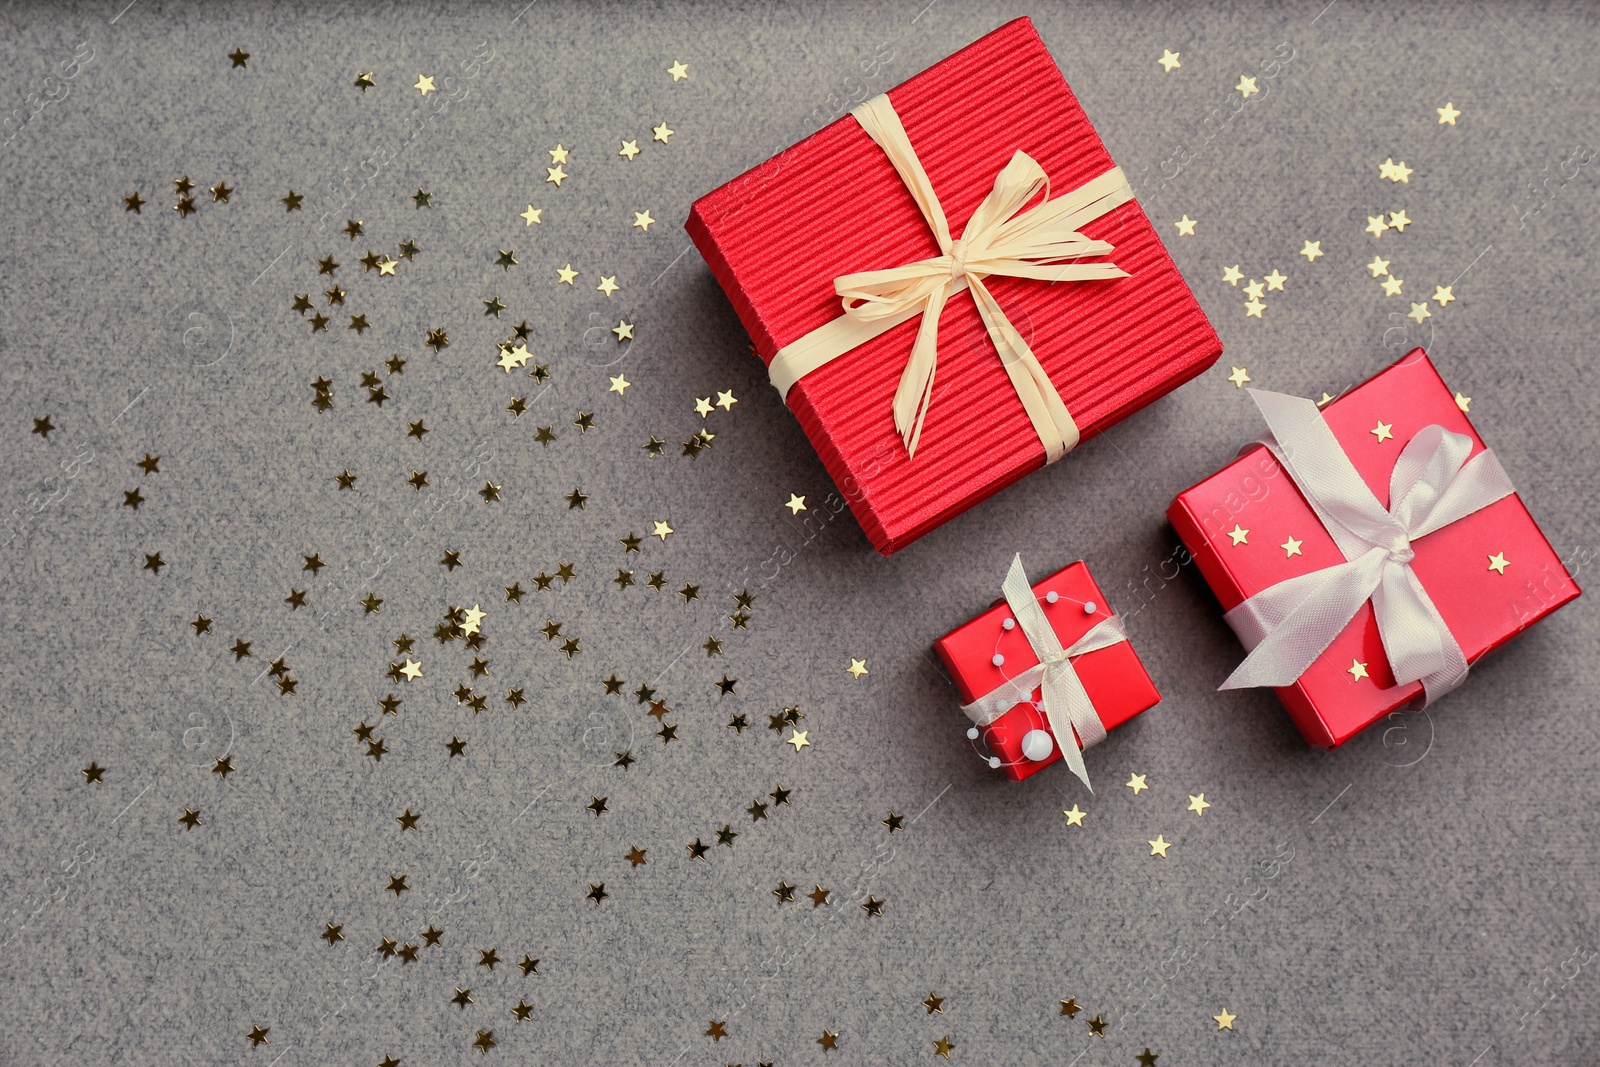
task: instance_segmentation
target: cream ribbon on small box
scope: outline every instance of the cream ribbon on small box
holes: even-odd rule
[[[1134,198],[1122,169],[1116,167],[1052,201],[1048,177],[1038,163],[1019,149],[996,177],[993,190],[970,217],[960,239],[954,241],[938,198],[888,96],[879,95],[850,112],[887,155],[920,208],[937,241],[942,255],[894,268],[853,273],[834,279],[845,314],[783,347],[769,365],[769,378],[783,397],[804,376],[905,321],[922,315],[917,336],[892,402],[895,426],[913,457],[931,399],[937,361],[937,328],[946,300],[969,287],[981,318],[1051,464],[1077,445],[1080,432],[1061,397],[1021,334],[1012,326],[984,283],[986,276],[999,275],[1053,282],[1113,279],[1130,276],[1112,263],[1076,263],[1079,258],[1111,253],[1111,244],[1086,238],[1078,228]],[[1045,200],[1030,209],[1022,210],[1042,191]]]
[[[1041,694],[1040,705],[1068,768],[1092,790],[1080,750],[1097,744],[1106,737],[1106,730],[1070,660],[1074,657],[1128,640],[1120,615],[1105,617],[1069,647],[1064,647],[1035,598],[1018,553],[1001,588],[1005,599],[1039,663],[961,708],[976,726],[985,728],[1018,704],[1029,703],[1036,688]]]
[[[1262,441],[1289,474],[1347,561],[1284,580],[1254,595],[1224,615],[1250,653],[1220,688],[1293,685],[1370,599],[1386,655],[1397,685],[1422,682],[1426,704],[1464,682],[1468,668],[1464,653],[1413,570],[1413,542],[1516,492],[1513,484],[1493,453],[1486,450],[1469,459],[1473,440],[1434,424],[1423,428],[1404,446],[1391,473],[1390,506],[1385,510],[1359,474],[1313,401],[1272,392],[1249,390],[1271,432]]]

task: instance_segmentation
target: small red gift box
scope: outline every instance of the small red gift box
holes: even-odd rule
[[[1514,492],[1412,541],[1410,567],[1469,664],[1581,593],[1518,496]],[[1225,611],[1288,579],[1345,563],[1346,558],[1296,484],[1267,448],[1256,444],[1225,469],[1177,496],[1167,514]],[[1328,428],[1380,505],[1390,507],[1391,477],[1404,447],[1433,423],[1471,440],[1471,457],[1486,451],[1463,409],[1420,348],[1401,361],[1327,405],[1321,411]],[[1396,684],[1380,633],[1370,599],[1293,684],[1274,688],[1307,741],[1325,747],[1336,747],[1381,718],[1423,696],[1423,683]]]
[[[935,648],[951,674],[963,704],[971,704],[1039,662],[1021,626],[1005,626],[1013,618],[1010,606],[1003,599],[988,611],[936,641]],[[1105,729],[1111,730],[1158,703],[1160,696],[1128,640],[1071,657],[1071,664]],[[1030,702],[1018,703],[983,729],[989,751],[1000,760],[999,769],[1014,781],[1021,781],[1062,759],[1060,742],[1077,745],[1075,738],[1056,738],[1039,704],[1040,692],[1035,688]],[[1078,561],[1032,585],[1032,591],[1057,638],[1066,649],[1111,614],[1109,605],[1085,564]],[[1055,743],[1046,759],[1032,761],[1023,754],[1023,738],[1036,729],[1050,733]]]
[[[1046,450],[969,292],[955,292],[939,317],[936,383],[913,458],[896,430],[893,401],[924,316],[910,318],[798,379],[785,398],[873,545],[889,554],[1045,464]],[[940,247],[905,182],[856,117],[848,115],[696,201],[686,227],[768,365],[783,348],[842,316],[834,279],[846,274],[899,267],[940,255]],[[995,302],[1032,352],[1086,440],[1199,374],[1218,358],[1222,346],[1137,202],[1130,199],[1080,227],[1082,235],[1114,246],[1104,257],[1129,276],[1099,280],[1044,281],[1034,277],[984,276]],[[1024,152],[1041,166],[1055,199],[1107,175],[1114,164],[1028,18],[1016,19],[887,93],[955,235],[960,234],[1015,153]]]

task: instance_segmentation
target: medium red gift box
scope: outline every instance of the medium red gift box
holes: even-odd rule
[[[1413,541],[1411,567],[1469,664],[1580,594],[1579,590],[1519,497],[1513,493]],[[1167,515],[1226,611],[1285,579],[1344,563],[1346,559],[1296,484],[1266,447],[1256,444],[1223,470],[1176,497]],[[1322,408],[1323,419],[1380,505],[1389,507],[1390,481],[1398,457],[1412,437],[1433,423],[1470,439],[1472,457],[1486,450],[1463,409],[1420,347],[1391,367]],[[1384,716],[1424,696],[1421,681],[1396,686],[1370,599],[1294,684],[1274,688],[1302,733],[1311,744],[1335,748]]]
[[[1010,607],[1003,599],[988,611],[936,641],[935,648],[951,674],[963,704],[970,704],[1039,662],[1021,627],[1003,625],[1013,617]],[[1161,698],[1128,640],[1071,657],[1071,663],[1105,729],[1111,730],[1158,703]],[[1021,781],[1062,759],[1060,745],[1039,705],[1039,689],[1034,689],[1032,701],[1017,704],[983,729],[989,751],[1000,760],[999,769],[1014,781]],[[1032,585],[1033,595],[1063,647],[1067,648],[1110,615],[1110,608],[1084,562],[1076,562]],[[1023,755],[1023,738],[1033,729],[1049,732],[1055,742],[1047,759],[1032,760]]]
[[[969,292],[951,295],[938,323],[937,381],[913,459],[897,433],[891,405],[923,316],[913,317],[797,380],[785,398],[875,548],[890,554],[1044,464],[1047,455]],[[848,273],[897,267],[941,254],[929,225],[886,152],[848,115],[696,201],[686,227],[768,365],[782,348],[842,315],[833,279]],[[1137,202],[1131,199],[1081,227],[1082,235],[1115,246],[1105,257],[1130,276],[1106,280],[1053,282],[989,274],[984,283],[1007,319],[1027,342],[1086,440],[1202,372],[1218,358],[1222,346]],[[1054,198],[1106,174],[1114,163],[1028,19],[1016,19],[887,93],[949,221],[951,235],[959,235],[1016,151],[1026,152],[1044,169]]]

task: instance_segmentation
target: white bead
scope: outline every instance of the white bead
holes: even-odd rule
[[[1021,747],[1022,754],[1030,761],[1039,762],[1049,757],[1054,749],[1053,740],[1048,732],[1038,729],[1028,731],[1022,740]]]
[[[1001,760],[997,757],[991,756],[988,760],[988,764],[991,769],[999,769],[1001,765]]]
[[[1094,601],[1090,600],[1085,602],[1083,606],[1085,614],[1094,614],[1098,608]]]
[[[967,729],[966,735],[969,740],[976,740],[980,735],[980,730],[974,726]]]
[[[992,658],[991,661],[994,666],[999,667],[1003,665],[1005,661],[1003,654],[995,653]]]
[[[1059,595],[1056,591],[1052,590],[1047,592],[1045,600],[1052,605],[1058,601]]]
[[[1014,629],[1016,624],[1015,619],[1008,617],[1002,620],[1002,628],[1006,631],[1010,631]]]

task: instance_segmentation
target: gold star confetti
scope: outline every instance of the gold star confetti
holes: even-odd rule
[[[664,121],[661,124],[653,128],[653,141],[659,142],[665,144],[676,131],[669,128]]]
[[[1402,294],[1403,280],[1392,276],[1381,283],[1386,295],[1391,296]]]
[[[1413,173],[1413,169],[1408,167],[1403,161],[1397,164],[1391,158],[1386,160],[1380,166],[1380,177],[1386,178],[1395,183],[1408,183],[1410,174]]]
[[[1231,540],[1231,545],[1236,546],[1242,544],[1248,544],[1247,538],[1249,531],[1236,523],[1234,529],[1226,532]]]
[[[1367,666],[1365,662],[1353,660],[1350,667],[1346,668],[1346,672],[1351,674],[1353,680],[1357,680],[1369,677]]]
[[[1469,413],[1472,398],[1465,396],[1458,391],[1454,395],[1455,402],[1460,410],[1464,413]]]
[[[472,1044],[486,1054],[490,1048],[495,1047],[498,1043],[494,1037],[494,1030],[479,1030]],[[604,896],[603,885],[599,888],[602,896]],[[593,886],[591,895],[593,895]]]
[[[596,290],[603,293],[609,298],[613,292],[618,291],[620,287],[616,283],[615,276],[602,276],[601,280]]]
[[[559,164],[563,164],[568,161],[569,151],[562,145],[558,143],[555,149],[548,150],[552,163]]]
[[[1254,317],[1261,318],[1265,307],[1264,303],[1258,299],[1252,299],[1246,302],[1245,306],[1247,317]]]
[[[1222,280],[1226,283],[1236,287],[1238,283],[1243,277],[1238,264],[1224,269]]]
[[[1419,324],[1426,319],[1432,317],[1432,313],[1425,303],[1413,303],[1407,317],[1412,319]]]
[[[1086,1021],[1092,1035],[1104,1037],[1106,1028],[1108,1024],[1099,1014],[1092,1019]]]
[[[948,1034],[934,1041],[935,1051],[935,1055],[939,1057],[948,1058],[950,1052],[955,1046]]]
[[[617,335],[619,343],[623,340],[629,339],[633,339],[633,324],[629,323],[624,320],[619,320],[619,325],[610,330]]]
[[[1239,82],[1234,88],[1237,91],[1246,99],[1259,91],[1254,77],[1248,77],[1241,75]]]
[[[1223,1008],[1220,1014],[1212,1016],[1213,1020],[1218,1024],[1217,1027],[1218,1031],[1225,1030],[1234,1030],[1234,1022],[1237,1016],[1228,1012],[1227,1008]]]
[[[1267,284],[1267,291],[1282,291],[1287,280],[1287,276],[1283,275],[1275,268],[1272,272],[1264,277]]]
[[[722,408],[727,411],[731,411],[731,408],[737,401],[730,389],[729,391],[717,391],[717,397],[716,406]]]
[[[360,73],[355,80],[354,85],[359,88],[365,93],[368,88],[375,87],[375,83],[372,72]]]
[[[1198,816],[1202,816],[1205,809],[1211,806],[1205,799],[1205,795],[1203,792],[1197,795],[1190,795],[1188,807],[1186,810],[1195,812]]]
[[[724,1037],[728,1036],[727,1030],[725,1029],[726,1021],[713,1020],[711,1020],[708,1028],[705,1032],[706,1036],[710,1036],[714,1043],[719,1041]]]
[[[1399,211],[1391,212],[1388,222],[1388,226],[1397,232],[1403,233],[1406,227],[1412,223],[1404,209]]]
[[[418,662],[412,661],[408,657],[398,672],[403,675],[410,681],[414,681],[422,676],[422,665]]]
[[[559,187],[563,181],[569,176],[559,164],[558,166],[547,168],[547,177],[546,182],[555,184]]]
[[[1499,574],[1504,575],[1506,568],[1510,565],[1510,561],[1505,558],[1503,552],[1499,552],[1488,557],[1488,569],[1492,570]]]
[[[419,74],[418,81],[414,84],[413,88],[417,89],[424,97],[429,93],[435,90],[434,81],[434,77]]]
[[[1068,999],[1060,1001],[1060,1010],[1057,1015],[1063,1015],[1073,1018],[1082,1010],[1081,1006],[1077,1004],[1075,997],[1069,997]]]
[[[622,375],[609,378],[610,384],[608,391],[623,395],[628,387],[632,384]]]
[[[1172,70],[1181,68],[1180,55],[1182,53],[1169,50],[1164,50],[1158,62],[1169,74]]]
[[[680,81],[689,77],[687,65],[677,61],[673,61],[675,62],[668,68],[668,72],[671,76],[674,82]]]
[[[631,225],[636,228],[646,231],[655,221],[648,210],[644,212],[634,212],[634,220]]]
[[[837,1042],[838,1034],[824,1029],[822,1037],[815,1040],[824,1050],[837,1049]]]
[[[1303,554],[1302,547],[1303,541],[1295,539],[1291,536],[1280,546],[1285,552],[1287,558]]]
[[[530,226],[541,223],[542,209],[535,208],[532,204],[528,204],[525,211],[519,215],[525,220],[525,226]]]
[[[1135,795],[1149,788],[1147,782],[1147,776],[1142,774],[1131,774],[1129,780],[1124,785],[1131,789]]]
[[[675,532],[666,521],[653,522],[652,536],[656,536],[664,542],[669,535]]]
[[[784,505],[794,514],[807,510],[804,495],[796,495],[791,493],[789,501]]]
[[[202,824],[200,816],[200,809],[193,809],[185,808],[183,814],[177,820],[185,825],[186,830],[190,830]]]
[[[557,272],[559,276],[559,283],[571,285],[575,284],[575,278],[579,276],[580,272],[572,269],[569,261],[563,268],[557,268]]]
[[[1393,439],[1392,424],[1386,424],[1379,420],[1375,428],[1367,432],[1374,435],[1378,442]]]
[[[378,262],[379,276],[394,276],[398,261],[385,257]]]
[[[1369,216],[1366,231],[1372,234],[1376,237],[1381,237],[1384,232],[1389,228],[1384,216]]]
[[[1314,262],[1316,258],[1325,254],[1321,251],[1320,241],[1314,242],[1308,240],[1304,242],[1302,250],[1298,253],[1306,258],[1310,262]]]
[[[1442,287],[1436,287],[1432,299],[1442,307],[1456,299],[1452,293],[1453,286],[1444,286]]]
[[[1245,293],[1253,299],[1258,300],[1264,295],[1263,290],[1263,283],[1257,280],[1252,278],[1244,288]]]
[[[1185,214],[1182,218],[1175,223],[1179,236],[1194,235],[1194,228],[1196,224],[1196,220],[1192,220]]]
[[[1373,278],[1388,274],[1389,272],[1390,261],[1375,256],[1373,261],[1367,265],[1367,269],[1370,271]]]
[[[808,739],[808,735],[809,731],[801,731],[796,728],[791,728],[791,736],[785,739],[784,743],[792,745],[797,754],[802,749],[811,745]]]
[[[1241,367],[1231,367],[1231,372],[1228,378],[1238,388],[1242,388],[1244,384],[1252,380],[1248,374],[1246,369]]]
[[[852,658],[849,665],[845,670],[858,680],[862,676],[870,673],[867,667],[865,659],[858,659]]]
[[[1147,1045],[1143,1052],[1135,1056],[1141,1067],[1155,1067],[1158,1058],[1158,1054],[1152,1053]]]
[[[625,140],[621,142],[621,148],[618,154],[627,158],[631,163],[640,152],[636,140]]]
[[[264,1027],[257,1025],[248,1033],[247,1037],[251,1042],[252,1047],[257,1047],[261,1045],[269,1044],[268,1035],[271,1027]]]
[[[82,769],[81,773],[85,776],[86,784],[94,783],[99,784],[103,784],[103,774],[106,768],[99,766],[96,761],[91,761],[89,767]]]
[[[1448,124],[1454,126],[1456,125],[1456,119],[1463,113],[1453,107],[1453,102],[1448,101],[1444,107],[1435,109],[1438,116],[1438,124]]]
[[[1087,813],[1081,810],[1075,803],[1072,808],[1062,811],[1067,820],[1067,825],[1083,827],[1083,819]]]
[[[1166,842],[1163,835],[1158,835],[1158,838],[1147,842],[1150,846],[1152,857],[1159,856],[1163,858],[1167,858],[1167,852],[1173,843]]]
[[[232,65],[230,69],[237,68],[247,68],[247,61],[250,55],[241,48],[236,47],[235,52],[228,54],[228,58],[232,61]]]

